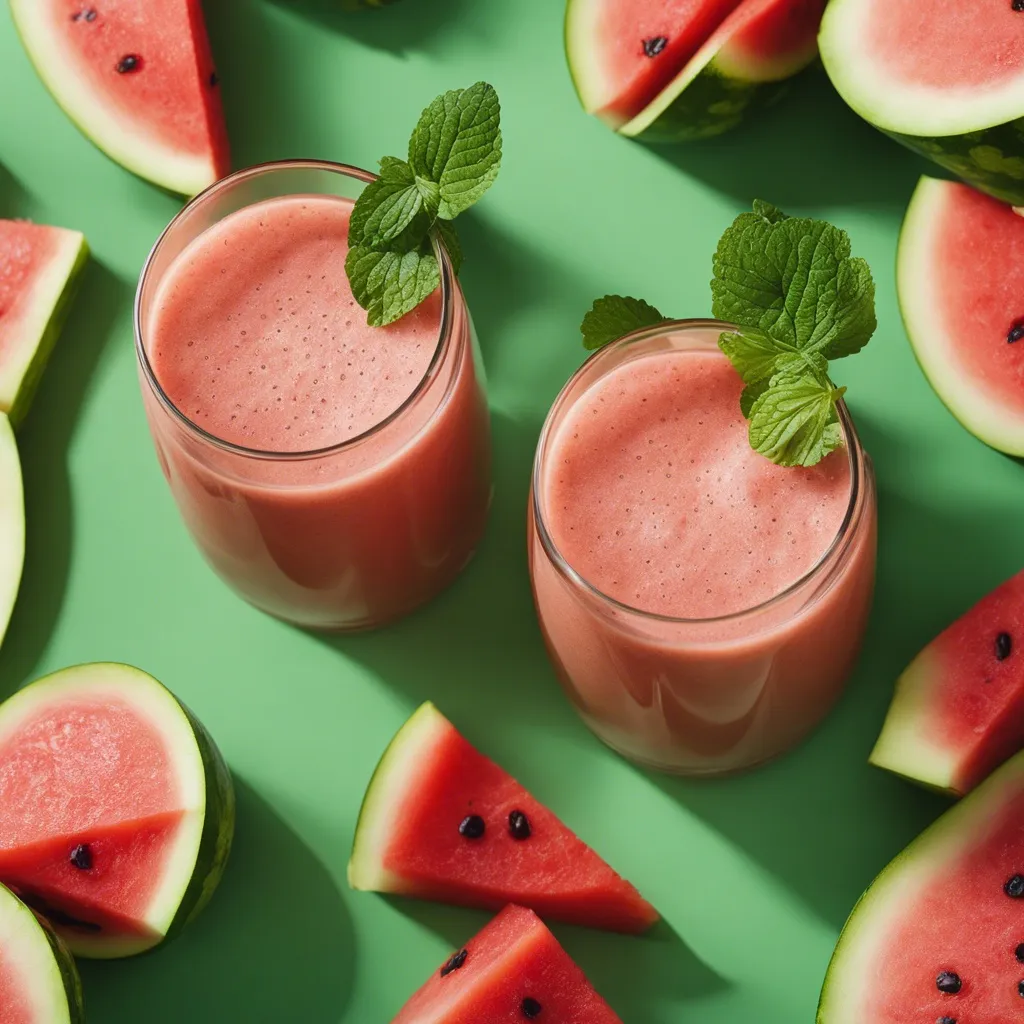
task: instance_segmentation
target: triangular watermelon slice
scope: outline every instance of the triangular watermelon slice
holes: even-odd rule
[[[621,1024],[620,1019],[590,985],[589,981],[537,916],[525,908],[510,906],[436,970],[432,977],[393,1020],[392,1024],[520,1024],[532,1020],[554,1024]]]
[[[19,456],[12,427],[6,415],[0,412],[0,644],[4,638],[17,597],[23,570],[25,551],[25,521],[23,487]]]
[[[6,412],[16,426],[26,413],[57,338],[66,321],[70,306],[89,254],[84,237],[78,232],[38,225],[25,221],[0,220],[0,412]]]
[[[192,196],[229,172],[230,158],[219,85],[199,0],[10,0],[15,22],[39,75],[68,115],[98,147],[131,171],[175,193]]]
[[[49,921],[77,955],[105,958],[131,955],[149,949],[180,931],[205,905],[223,873],[234,829],[234,797],[229,772],[207,732],[165,688],[145,673],[125,665],[97,664],[75,667],[37,681],[0,705],[0,879]]]
[[[1020,573],[986,596],[928,645],[901,676],[881,734],[871,756],[871,763],[929,787],[960,796],[975,787],[999,765],[1024,747],[1024,572]]]
[[[81,982],[69,951],[57,936],[6,888],[0,886],[0,1020],[5,1024],[85,1024]]]
[[[581,925],[631,933],[643,932],[659,918],[657,912],[622,878],[506,772],[473,748],[431,703],[424,704],[403,727],[385,753],[370,784],[359,819],[348,877],[354,889],[384,892],[494,910],[515,902],[548,917]]]

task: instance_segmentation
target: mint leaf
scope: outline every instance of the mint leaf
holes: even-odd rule
[[[753,327],[741,331],[721,333],[719,340],[719,348],[730,360],[732,364],[747,385],[769,380],[777,371],[777,365],[782,355],[795,354],[795,350],[780,345]]]
[[[609,295],[595,301],[583,320],[581,326],[584,348],[595,350],[636,330],[668,321],[655,307],[644,301],[629,296]]]
[[[410,245],[418,244],[429,230],[437,209],[436,194],[431,206],[416,181],[409,165],[394,158],[386,158],[381,163],[381,177],[366,185],[355,204],[350,221],[349,243],[381,249],[390,248],[406,239]]]
[[[476,203],[490,187],[498,175],[502,152],[502,137],[500,127],[500,105],[496,91],[488,83],[479,82],[467,89],[450,91],[435,99],[423,112],[410,141],[408,162],[417,178],[437,183],[439,195],[437,214],[441,219],[450,220]]]
[[[781,373],[772,379],[769,386],[752,405],[750,415],[749,438],[752,448],[782,466],[812,466],[842,444],[842,433],[836,412],[836,405],[845,392],[845,388],[836,388],[827,378],[823,380],[811,373]]]
[[[427,241],[409,252],[383,251],[360,245],[351,247],[346,259],[346,270],[356,300],[367,312],[367,322],[372,326],[387,326],[413,310],[439,286],[440,278],[437,260]]]

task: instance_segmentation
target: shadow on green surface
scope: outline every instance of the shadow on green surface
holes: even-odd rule
[[[30,201],[30,195],[19,180],[4,165],[0,163],[0,217],[9,219],[26,216]]]
[[[790,92],[775,105],[722,136],[700,142],[650,146],[650,151],[718,190],[747,203],[759,197],[782,207],[865,206],[881,210],[902,210],[908,202],[919,175],[926,170],[927,163],[876,130],[851,111],[834,90],[823,70],[813,69],[793,82]]]
[[[336,1024],[343,1019],[350,995],[355,959],[355,938],[347,907],[327,870],[264,800],[246,784],[237,780],[238,824],[233,852],[223,881],[208,909],[179,939],[145,957],[117,963],[84,962],[81,966],[90,1021],[125,1019],[125,1007],[137,1007],[136,1019],[152,1024],[178,1024],[186,1020],[256,1024]]]
[[[115,325],[131,306],[131,287],[94,259],[88,264],[67,322],[55,348],[33,404],[18,436],[25,488],[27,529],[25,569],[18,601],[0,656],[0,694],[7,695],[29,679],[45,649],[62,608],[72,554],[73,508],[67,465],[67,452],[96,367]]]

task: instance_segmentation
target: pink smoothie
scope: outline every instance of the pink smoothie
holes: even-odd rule
[[[852,461],[845,447],[809,470],[778,467],[751,449],[739,404],[742,382],[713,344],[718,332],[705,329],[694,346],[651,345],[650,351],[609,358],[608,372],[593,375],[558,413],[542,449],[535,485],[550,544],[545,550],[534,527],[531,546],[535,593],[547,642],[564,682],[600,735],[636,759],[681,771],[728,770],[765,760],[798,739],[830,707],[851,665],[865,621],[873,574],[874,511],[865,509],[858,535],[844,549],[839,572],[829,570],[830,555],[851,505]],[[556,568],[550,548],[556,552],[598,595]],[[825,560],[817,578],[801,584]]]
[[[481,534],[489,496],[488,416],[476,373],[468,312],[455,285],[450,335],[432,372],[443,323],[440,291],[393,326],[370,328],[350,289],[344,269],[351,201],[328,196],[298,195],[264,201],[229,215],[198,235],[171,261],[151,292],[144,341],[153,375],[169,401],[197,428],[227,443],[280,456],[264,459],[203,442],[170,414],[151,389],[144,388],[150,422],[169,482],[190,530],[212,565],[250,601],[282,618],[321,628],[361,628],[392,619],[425,600],[454,576],[469,558]],[[286,457],[315,451],[316,457]]]

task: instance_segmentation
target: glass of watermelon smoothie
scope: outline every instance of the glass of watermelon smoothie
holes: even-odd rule
[[[451,582],[469,561],[483,532],[491,495],[489,419],[471,318],[444,247],[435,244],[442,279],[437,293],[389,328],[368,327],[345,274],[349,217],[355,200],[374,174],[336,164],[302,161],[266,165],[239,172],[202,193],[166,228],[143,270],[135,305],[136,344],[145,408],[162,468],[190,533],[213,568],[246,600],[280,618],[305,627],[344,631],[376,627],[415,609]]]
[[[739,401],[743,383],[716,343],[732,326],[713,320],[671,321],[612,342],[589,359],[559,394],[542,431],[535,462],[528,539],[532,584],[544,638],[559,677],[585,720],[601,739],[629,758],[658,769],[687,774],[723,773],[756,766],[792,747],[823,718],[840,693],[860,647],[873,591],[876,542],[876,501],[873,470],[844,405],[838,408],[845,444],[812,468],[784,468],[751,450]]]

